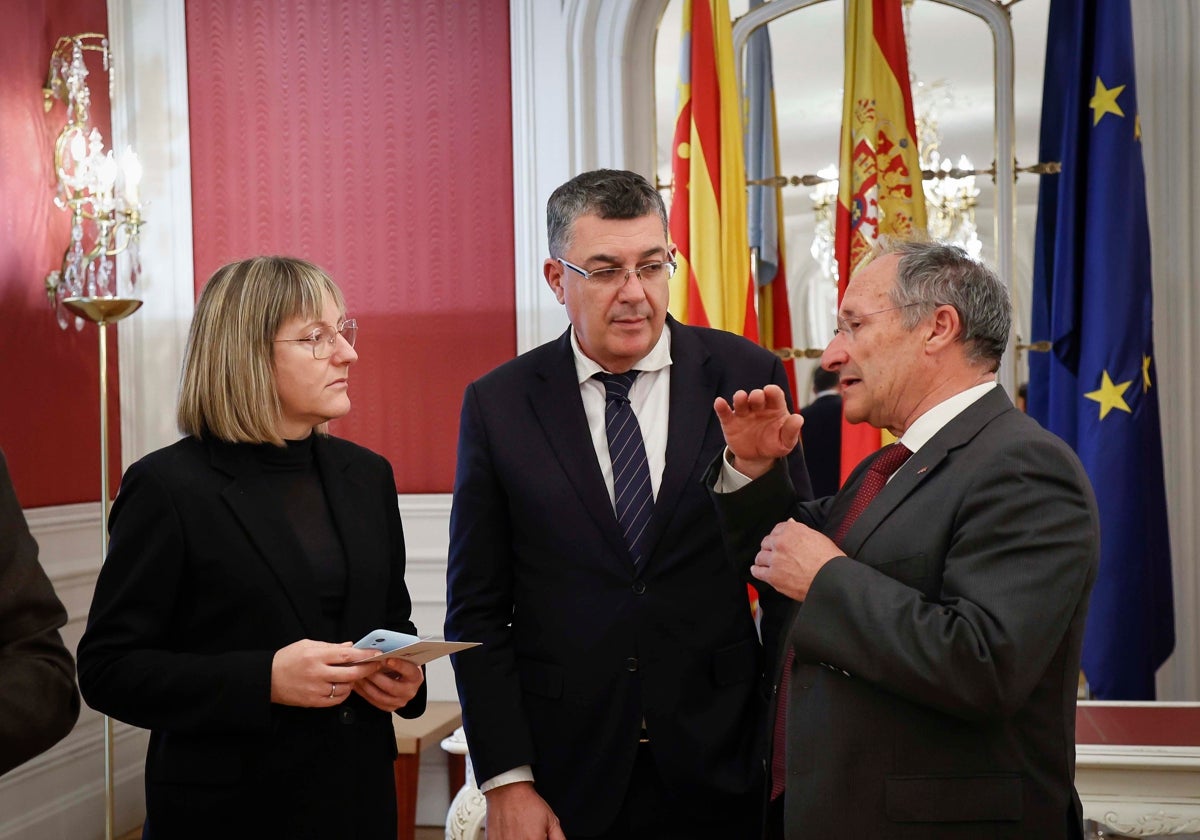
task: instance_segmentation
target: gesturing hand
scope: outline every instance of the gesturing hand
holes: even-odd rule
[[[800,415],[789,412],[783,390],[777,385],[769,384],[762,389],[756,389],[750,392],[739,390],[733,396],[732,407],[724,398],[718,397],[714,403],[714,409],[720,422],[726,442],[735,459],[733,463],[734,468],[751,478],[756,478],[768,471],[776,459],[787,456],[798,443],[803,420]]]
[[[842,554],[841,548],[819,532],[792,519],[778,524],[762,541],[760,549],[750,570],[753,577],[769,584],[778,592],[796,601],[804,601],[816,574],[829,560]]]

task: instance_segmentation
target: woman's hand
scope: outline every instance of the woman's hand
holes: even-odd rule
[[[354,684],[371,676],[380,670],[380,664],[372,661],[379,653],[353,647],[351,642],[336,644],[305,639],[293,643],[277,651],[272,659],[271,678],[271,701],[284,705],[321,708],[339,705],[345,700]],[[361,661],[361,664],[344,664]]]
[[[380,664],[378,671],[356,682],[352,688],[372,705],[386,712],[391,713],[404,706],[415,696],[424,680],[424,673],[419,666],[403,659],[392,659]]]

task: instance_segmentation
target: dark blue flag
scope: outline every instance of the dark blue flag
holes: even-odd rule
[[[1040,143],[1041,160],[1062,161],[1062,173],[1041,178],[1033,282],[1032,340],[1052,342],[1051,352],[1029,354],[1028,412],[1074,447],[1092,480],[1101,516],[1101,558],[1084,637],[1083,670],[1095,698],[1145,701],[1155,697],[1155,673],[1174,648],[1174,624],[1155,359],[1153,350],[1151,270],[1140,125],[1135,88],[1130,0],[1051,0]]]

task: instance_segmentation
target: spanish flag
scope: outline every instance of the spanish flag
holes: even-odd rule
[[[731,24],[728,0],[686,0],[683,11],[683,38],[677,112],[672,161],[673,183],[669,231],[677,249],[678,270],[671,281],[670,298],[671,313],[684,323],[728,330],[758,341],[758,328],[748,254],[746,186],[740,105],[735,76]]]
[[[835,228],[835,254],[839,271],[839,301],[850,279],[869,260],[874,243],[881,235],[908,236],[927,227],[900,0],[848,0],[843,116],[839,166],[839,192]],[[842,481],[863,458],[880,448],[880,431],[865,423],[853,425],[843,423],[841,471]]]

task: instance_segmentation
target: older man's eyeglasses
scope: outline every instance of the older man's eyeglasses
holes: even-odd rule
[[[340,323],[336,329],[329,326],[322,326],[315,329],[305,337],[293,339],[276,339],[275,342],[289,342],[309,345],[315,360],[321,360],[331,357],[339,334],[351,348],[355,345],[358,327],[356,319],[346,319]]]
[[[671,279],[676,268],[676,263],[672,260],[648,262],[634,268],[610,267],[588,271],[564,259],[556,258],[564,267],[575,272],[597,286],[614,287],[624,286],[631,274],[635,274],[644,285]]]
[[[920,303],[912,303],[893,307],[848,317],[838,316],[834,336],[843,336],[849,340],[853,340],[857,331],[864,326],[863,320],[871,316],[921,305]]]

